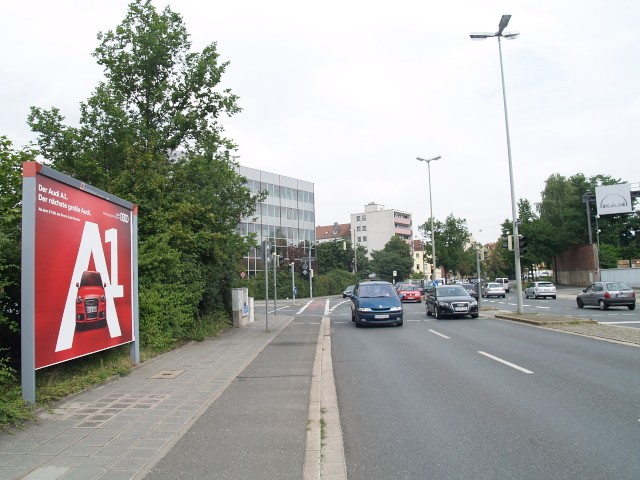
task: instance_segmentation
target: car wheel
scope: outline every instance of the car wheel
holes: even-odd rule
[[[584,303],[582,299],[581,298],[577,298],[576,303],[577,301],[577,307],[581,309],[584,307]]]
[[[524,295],[525,293],[525,298],[528,299],[529,297],[529,295],[527,291],[525,289]]]
[[[628,309],[631,310],[635,310],[636,305],[634,304],[630,304],[629,306],[628,304]]]
[[[396,321],[396,327],[402,327],[403,325],[403,320],[401,319]]]
[[[360,319],[359,319],[356,314],[355,321],[355,325],[358,329],[359,328],[363,327],[363,324]]]
[[[434,315],[436,319],[440,319],[440,317],[437,306],[436,306],[434,310]]]
[[[554,295],[550,298],[555,299],[556,299],[556,296]]]
[[[476,319],[478,318],[478,314],[472,314],[471,317],[472,319]]]
[[[533,298],[536,299],[538,298],[538,296],[536,292],[534,290],[533,294]]]
[[[506,295],[502,295],[502,298],[506,298]]]
[[[600,299],[598,304],[601,311],[602,310],[607,310],[608,308],[608,307],[604,301],[604,300]]]
[[[351,321],[354,322],[356,321],[356,318],[354,313],[352,309],[351,314]]]
[[[433,315],[432,314],[428,307],[428,304],[426,310],[426,315],[429,316]]]

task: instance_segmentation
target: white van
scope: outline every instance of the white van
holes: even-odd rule
[[[509,293],[510,291],[510,287],[508,278],[504,277],[500,278],[496,278],[495,281],[495,282],[501,284],[503,287],[506,293]]]

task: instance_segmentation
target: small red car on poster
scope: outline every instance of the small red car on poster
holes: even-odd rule
[[[95,271],[83,271],[80,282],[75,284],[78,289],[76,301],[76,330],[78,331],[104,327],[107,325],[106,320],[106,302],[105,291],[106,283],[103,283],[100,273]]]

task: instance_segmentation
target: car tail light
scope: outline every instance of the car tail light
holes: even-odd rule
[[[605,299],[609,299],[611,296],[609,292],[605,292],[604,297]]]
[[[631,293],[631,297],[634,298],[635,298],[636,294],[635,295],[635,291],[632,291]]]

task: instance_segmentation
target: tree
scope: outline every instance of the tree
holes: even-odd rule
[[[465,250],[470,234],[467,228],[465,219],[459,219],[450,214],[444,222],[434,221],[434,227],[436,251],[436,260],[439,267],[443,267],[446,272],[458,272],[465,267]],[[430,220],[418,228],[429,237],[430,244]]]
[[[220,63],[215,42],[199,52],[192,52],[188,34],[180,16],[168,7],[158,13],[149,0],[135,0],[129,7],[124,20],[116,29],[98,34],[99,45],[93,55],[104,70],[105,78],[81,107],[80,127],[63,125],[64,118],[56,108],[45,110],[33,107],[27,121],[37,134],[41,151],[52,167],[137,204],[139,208],[139,255],[141,328],[154,334],[142,338],[149,343],[170,344],[173,339],[190,337],[203,321],[230,306],[225,302],[249,243],[236,232],[238,220],[253,213],[260,195],[252,196],[228,154],[235,146],[231,140],[225,138],[218,118],[238,112],[237,97],[218,85],[228,63]]]
[[[582,197],[588,188],[585,177],[581,174],[576,175],[568,179],[558,174],[554,174],[548,178],[545,184],[545,188],[541,194],[541,201],[538,207],[540,218],[544,220],[554,229],[557,242],[558,253],[572,247],[585,244],[588,237],[586,226],[585,209]]]
[[[350,242],[334,240],[335,241],[321,243],[316,246],[318,273],[326,273],[333,270],[343,270],[348,272],[352,270],[353,256],[353,252]]]
[[[22,162],[35,159],[36,152],[28,147],[19,151],[14,149],[12,142],[6,136],[0,136],[0,355],[3,348],[11,349],[20,345],[21,256],[21,210],[22,188]],[[8,354],[17,362],[18,356],[14,350]]]
[[[384,249],[372,252],[371,269],[382,279],[390,281],[393,279],[393,272],[396,272],[396,279],[404,279],[410,277],[413,266],[413,260],[411,256],[410,246],[403,240],[399,237],[393,236],[385,245]]]
[[[540,214],[540,220],[544,222],[544,232],[548,239],[545,246],[545,255],[550,257],[572,247],[587,244],[590,238],[593,243],[598,236],[601,247],[605,245],[611,246],[606,256],[609,266],[614,261],[610,256],[618,254],[624,258],[637,258],[640,254],[640,217],[637,213],[609,215],[596,219],[596,207],[591,202],[588,207],[585,203],[585,194],[593,195],[597,186],[620,184],[626,182],[603,174],[587,178],[582,174],[577,174],[567,178],[555,173],[547,179],[538,210]],[[589,237],[587,217],[587,210],[590,217],[592,231]],[[599,236],[595,230],[600,229]]]

